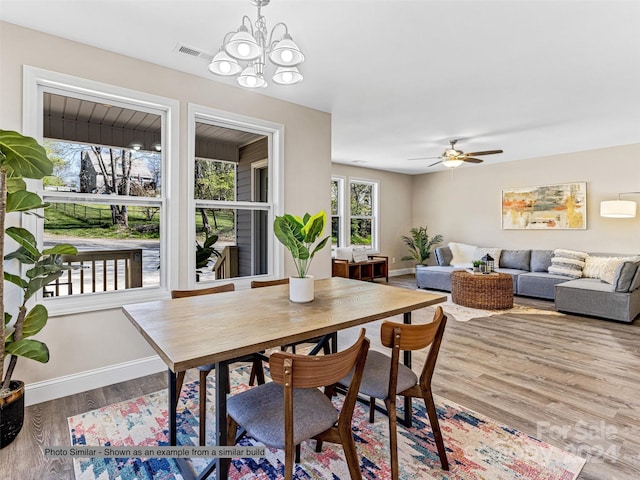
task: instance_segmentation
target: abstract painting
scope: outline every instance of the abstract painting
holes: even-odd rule
[[[502,191],[502,228],[507,230],[516,229],[586,229],[586,183],[569,183],[541,186],[510,188]]]

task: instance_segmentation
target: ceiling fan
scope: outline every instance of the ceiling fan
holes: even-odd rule
[[[474,157],[479,156],[503,153],[503,150],[493,150],[465,153],[462,151],[455,148],[455,146],[458,140],[449,140],[450,147],[444,150],[443,155],[436,157],[431,157],[413,158],[408,160],[419,160],[438,159],[440,160],[428,166],[431,167],[441,163],[446,167],[453,168],[460,166],[463,162],[472,163],[482,163],[484,160]]]

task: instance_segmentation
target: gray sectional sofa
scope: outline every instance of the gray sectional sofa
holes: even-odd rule
[[[624,322],[632,322],[640,311],[640,257],[631,258],[620,265],[617,269],[612,283],[607,283],[596,278],[574,278],[549,272],[554,250],[502,250],[495,271],[512,275],[514,294],[522,296],[541,298],[555,301],[556,310],[565,312],[597,317]],[[452,254],[449,246],[434,249],[437,265],[431,266],[419,266],[416,270],[416,280],[418,288],[451,291],[451,272],[466,267],[450,265]],[[591,256],[610,257],[629,257],[629,255],[592,253]]]

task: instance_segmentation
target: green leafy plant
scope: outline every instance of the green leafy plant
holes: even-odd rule
[[[48,319],[47,309],[39,303],[30,308],[26,305],[38,291],[61,276],[67,270],[74,267],[62,265],[61,255],[78,253],[74,246],[66,244],[59,244],[51,248],[39,251],[35,237],[27,230],[19,227],[12,227],[5,229],[7,213],[16,212],[30,213],[30,211],[47,206],[37,194],[27,191],[25,178],[40,179],[52,173],[53,165],[42,146],[33,138],[24,136],[14,131],[0,130],[0,257],[4,260],[17,260],[22,266],[30,266],[22,275],[10,273],[4,270],[4,261],[0,263],[0,274],[4,280],[0,285],[0,319],[5,319],[0,324],[0,397],[9,393],[9,386],[19,356],[45,363],[49,360],[49,350],[43,342],[30,338],[42,330]],[[13,315],[6,311],[4,302],[5,282],[15,284],[22,292],[22,298],[17,313]],[[5,256],[5,233],[18,244],[18,248]],[[5,360],[9,357],[8,367],[5,372]]]
[[[474,267],[478,268],[485,262],[478,260],[474,260],[476,261],[472,261],[473,268]]]
[[[415,260],[419,266],[425,264],[427,259],[430,258],[432,248],[442,242],[442,235],[435,235],[431,240],[427,232],[428,226],[422,226],[420,227],[415,227],[410,230],[410,236],[406,236],[404,235],[401,237],[403,242],[409,249],[410,255],[402,256],[401,261]]]
[[[278,240],[291,252],[296,268],[298,277],[303,278],[307,275],[311,261],[316,253],[320,250],[325,247],[330,237],[328,235],[318,242],[318,238],[323,234],[327,218],[325,211],[322,211],[312,216],[307,213],[302,218],[288,214],[281,216],[276,216],[274,223],[274,232]]]
[[[208,265],[209,259],[213,256],[219,257],[221,256],[220,252],[216,250],[213,246],[218,240],[219,236],[214,234],[205,238],[205,239],[202,245],[196,241],[196,269],[204,268]]]

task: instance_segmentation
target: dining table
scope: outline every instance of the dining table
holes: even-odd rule
[[[227,385],[229,378],[228,365],[238,358],[316,337],[335,337],[335,333],[341,330],[401,314],[405,323],[411,323],[411,311],[446,301],[446,295],[391,286],[381,283],[360,281],[339,277],[315,279],[313,302],[295,303],[290,301],[288,284],[213,294],[124,305],[122,311],[168,367],[168,402],[169,444],[176,447],[177,433],[177,406],[176,377],[179,372],[207,364],[215,364],[215,410],[216,446],[226,445],[226,411]],[[196,474],[187,459],[176,459],[183,478],[206,478],[215,471],[217,479],[227,479],[230,459],[217,457],[206,467]],[[403,361],[410,366],[410,356],[406,355]]]

